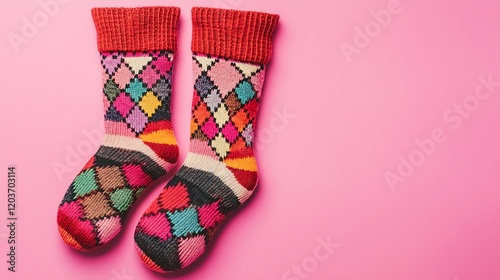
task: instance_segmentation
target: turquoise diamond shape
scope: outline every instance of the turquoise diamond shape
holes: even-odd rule
[[[182,237],[191,234],[195,234],[200,232],[204,229],[200,225],[198,221],[198,215],[196,209],[192,208],[189,208],[182,211],[167,214],[172,224],[173,228],[173,234],[178,237]]]
[[[255,96],[255,92],[252,86],[248,81],[244,80],[236,87],[235,91],[237,96],[240,100],[242,104],[246,104],[248,101],[249,100]]]
[[[143,85],[143,83],[137,78],[135,78],[129,85],[126,90],[126,92],[130,94],[130,95],[134,100],[135,102],[139,102],[141,98],[147,90]]]

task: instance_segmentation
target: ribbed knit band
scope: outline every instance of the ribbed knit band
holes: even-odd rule
[[[93,8],[92,13],[97,33],[98,47],[99,51],[141,51],[164,50],[176,51],[176,30],[180,9],[176,7],[140,7],[138,8]]]
[[[204,8],[194,7],[192,11],[193,30],[192,49],[193,53],[199,53],[217,56],[245,62],[266,64],[270,58],[272,50],[272,37],[279,18],[278,15],[256,12],[251,12],[210,8]]]

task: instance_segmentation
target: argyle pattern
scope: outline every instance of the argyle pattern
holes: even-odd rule
[[[121,52],[101,53],[101,59],[103,75],[103,90],[105,134],[102,144],[96,153],[88,162],[70,185],[59,207],[57,219],[60,233],[66,243],[79,250],[89,250],[100,246],[110,241],[120,230],[129,210],[146,187],[154,180],[165,174],[176,163],[178,156],[178,149],[170,120],[171,79],[173,53],[166,51],[155,51],[153,52]]]
[[[173,271],[187,266],[203,253],[213,234],[228,213],[236,209],[250,197],[257,182],[257,167],[253,152],[255,122],[259,104],[259,100],[265,73],[263,65],[244,63],[221,58],[202,55],[193,55],[194,92],[192,111],[190,150],[182,167],[146,211],[136,228],[135,236],[136,246],[143,262],[150,268],[160,272]]]

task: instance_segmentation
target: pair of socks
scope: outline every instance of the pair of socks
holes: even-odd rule
[[[219,225],[228,214],[236,209],[250,197],[257,183],[257,168],[253,148],[256,119],[265,73],[265,66],[271,55],[272,36],[279,16],[265,13],[206,8],[192,8],[193,35],[192,40],[194,88],[189,153],[180,169],[146,210],[136,227],[134,237],[137,250],[143,262],[150,268],[159,272],[174,271],[187,266],[201,255]],[[172,169],[178,160],[179,152],[172,128],[170,106],[172,91],[172,78],[173,60],[176,47],[176,29],[181,9],[174,7],[143,7],[139,8],[93,8],[92,13],[97,32],[98,47],[102,62],[105,134],[101,145],[70,185],[58,209],[57,220],[59,231],[64,241],[75,249],[85,251],[97,248],[109,242],[119,233],[132,206],[148,185]]]

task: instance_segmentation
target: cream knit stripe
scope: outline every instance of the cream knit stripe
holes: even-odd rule
[[[159,157],[156,153],[139,138],[123,136],[119,135],[111,135],[105,134],[103,139],[102,146],[106,146],[112,148],[117,148],[134,151],[140,152],[152,159],[155,162],[166,170],[170,170],[174,165],[174,164],[168,162]]]
[[[242,203],[248,199],[253,192],[248,190],[239,183],[231,171],[227,168],[226,164],[218,160],[211,157],[190,152],[187,156],[185,161],[183,165],[189,168],[206,172],[211,173],[221,180],[225,185],[231,189],[241,203]]]

